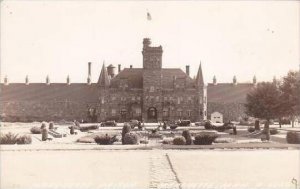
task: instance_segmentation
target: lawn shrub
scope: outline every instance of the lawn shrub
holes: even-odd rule
[[[152,133],[148,135],[149,140],[151,138],[162,139],[163,137],[163,135],[158,133]]]
[[[16,144],[18,139],[18,134],[14,134],[10,132],[9,133],[2,135],[1,133],[0,138],[0,144]]]
[[[150,142],[146,139],[141,139],[140,142],[140,144],[148,144]]]
[[[49,130],[55,129],[54,128],[54,124],[55,123],[51,122],[49,124]]]
[[[99,128],[99,126],[97,125],[89,125],[87,126],[80,126],[80,129],[78,129],[82,132],[86,132],[90,130],[95,130]]]
[[[48,138],[48,130],[45,128],[43,128],[42,131],[42,141],[46,141]]]
[[[32,141],[31,136],[27,135],[18,136],[18,134],[14,134],[10,132],[9,133],[2,135],[1,133],[0,138],[0,144],[31,144]]]
[[[177,128],[179,126],[175,125],[170,125],[170,129],[173,130]]]
[[[186,145],[191,145],[192,143],[192,137],[189,131],[190,130],[184,130],[182,134],[182,135],[185,139],[186,141]]]
[[[248,127],[248,132],[252,133],[253,132],[255,131],[255,128],[253,127]]]
[[[175,137],[173,140],[173,144],[176,145],[185,145],[186,143],[186,139],[182,136],[178,136],[180,137]]]
[[[116,135],[114,136],[110,136],[107,134],[100,136],[96,136],[94,139],[97,144],[104,145],[109,145],[113,144],[116,140]]]
[[[218,126],[220,127],[216,127],[215,130],[219,132],[223,132],[227,129],[226,128],[225,126]]]
[[[174,138],[170,137],[166,138],[164,138],[162,142],[164,144],[173,144],[173,142]]]
[[[34,134],[41,134],[42,130],[40,127],[32,127],[30,130],[31,133]]]
[[[287,131],[286,139],[287,143],[292,144],[300,144],[300,133],[298,132],[293,131],[289,131],[288,133]]]
[[[129,124],[125,123],[124,124],[124,125],[122,129],[122,144],[124,144],[124,139],[126,134],[130,132],[131,132],[131,126]]]
[[[206,121],[204,124],[204,128],[208,130],[214,129],[213,128],[213,127],[211,123],[212,122]]]
[[[130,133],[126,133],[122,139],[123,139],[123,143],[121,144],[129,144],[133,145],[134,144],[138,144],[139,142],[139,138],[137,134],[129,132]]]
[[[201,134],[197,134],[195,137],[194,144],[199,145],[211,145],[214,140],[218,137],[218,135],[214,133],[199,133]]]
[[[270,135],[275,135],[279,133],[279,131],[275,128],[270,128],[269,131],[270,131]],[[266,131],[264,130],[261,132],[264,134],[266,134]]]
[[[46,123],[44,122],[43,121],[40,128],[42,129],[46,128]]]
[[[30,135],[25,135],[18,137],[17,142],[17,144],[31,144],[32,143],[32,139]]]

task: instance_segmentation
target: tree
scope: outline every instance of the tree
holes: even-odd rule
[[[259,83],[256,88],[255,88],[247,94],[245,107],[246,109],[246,114],[257,118],[264,119],[266,120],[265,127],[266,137],[268,141],[270,139],[269,126],[270,120],[278,117],[278,113],[280,108],[280,92],[276,85],[275,84],[263,82],[264,83]]]
[[[292,121],[292,127],[294,127],[294,117],[300,114],[300,79],[299,72],[295,72],[291,71],[283,78],[282,84],[280,86],[281,93],[280,100],[282,115],[286,117],[290,117]]]

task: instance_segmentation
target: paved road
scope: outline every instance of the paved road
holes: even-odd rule
[[[42,151],[1,151],[0,157],[1,177],[1,189],[12,188],[80,188],[173,188],[187,189],[222,188],[293,188],[291,182],[292,178],[297,178],[299,183],[300,174],[299,171],[300,152],[296,150],[272,150],[240,151],[210,150],[143,150],[137,151],[129,150],[125,151],[121,150],[103,151]]]

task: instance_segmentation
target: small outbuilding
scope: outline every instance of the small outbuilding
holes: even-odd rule
[[[215,123],[223,123],[223,114],[222,114],[219,112],[213,112],[211,115],[211,121]]]

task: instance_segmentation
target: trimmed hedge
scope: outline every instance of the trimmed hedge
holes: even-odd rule
[[[31,133],[34,134],[41,134],[42,133],[42,129],[39,127],[32,127],[30,130]]]
[[[104,145],[109,145],[113,144],[116,140],[116,136],[114,136],[112,137],[107,134],[106,134],[102,136],[96,136],[94,139],[97,144]]]
[[[300,134],[299,132],[289,131],[288,133],[287,131],[286,139],[287,143],[292,144],[300,144]]]
[[[195,136],[194,144],[197,145],[211,145],[214,140],[218,137],[218,135],[214,133],[201,133]]]
[[[122,129],[122,144],[126,144],[124,142],[125,135],[130,132],[131,132],[131,127],[128,123],[124,123],[124,125]]]
[[[255,128],[253,127],[248,127],[248,132],[253,133],[251,132],[255,132]]]
[[[275,135],[279,133],[279,131],[275,128],[270,128],[269,131],[270,131],[270,135]],[[261,132],[264,134],[266,134],[266,131],[264,130]]]
[[[182,136],[178,136],[180,137],[175,137],[173,140],[173,144],[176,145],[185,145],[186,143],[186,139]]]
[[[121,139],[123,139],[123,143],[121,144],[128,144],[132,145],[140,143],[139,142],[139,138],[137,134],[129,132],[130,133],[126,133],[124,137]]]
[[[189,131],[190,130],[184,130],[182,134],[182,135],[185,139],[186,141],[186,145],[191,145],[192,143],[192,137]]]

